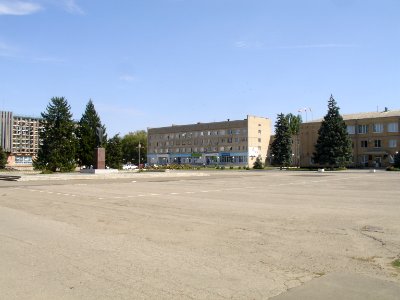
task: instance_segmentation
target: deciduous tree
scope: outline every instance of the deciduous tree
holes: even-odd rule
[[[121,169],[122,165],[122,146],[121,139],[118,134],[117,134],[107,141],[106,148],[106,165],[111,168],[117,169]]]
[[[123,161],[125,163],[131,162],[132,163],[139,164],[139,157],[138,159],[139,153],[139,143],[141,146],[140,153],[141,159],[141,163],[146,162],[147,152],[147,133],[143,130],[127,133],[122,139],[122,143]]]

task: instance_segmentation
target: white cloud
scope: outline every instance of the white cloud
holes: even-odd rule
[[[251,42],[242,40],[234,42],[234,46],[237,48],[248,49],[253,48],[251,49],[258,48],[262,48],[262,43],[255,41],[256,42]]]
[[[15,57],[18,52],[18,49],[8,44],[1,41],[0,42],[0,57],[8,57],[10,58]]]
[[[314,44],[302,45],[284,46],[276,47],[272,47],[270,48],[287,49],[300,49],[319,48],[352,48],[357,47],[357,45],[351,44],[339,44],[329,43],[327,44]]]
[[[41,10],[43,8],[38,4],[36,4],[31,2],[14,0],[15,1],[4,0],[0,0],[0,15],[27,15],[35,13]]]
[[[136,77],[133,76],[128,74],[123,74],[125,75],[121,75],[119,78],[119,80],[128,82],[132,82],[136,80]]]
[[[84,14],[84,12],[82,8],[77,4],[75,0],[65,0],[64,4],[66,11],[70,12],[68,13],[79,14]]]
[[[314,44],[295,45],[281,46],[265,46],[260,42],[251,42],[243,40],[242,40],[235,42],[234,45],[236,48],[247,49],[304,49],[325,48],[351,48],[358,47],[357,45],[353,44],[342,44],[336,43]]]

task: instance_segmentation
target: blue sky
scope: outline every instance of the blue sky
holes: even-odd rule
[[[109,135],[160,126],[245,118],[247,114],[268,117],[274,121],[278,113],[297,113],[300,108],[309,108],[307,119],[322,117],[326,113],[327,101],[332,92],[340,107],[342,114],[400,108],[400,1],[394,0],[119,0],[112,1],[72,0],[0,0],[0,109],[20,114],[39,116],[53,96],[65,96],[70,104],[75,119],[80,119],[88,100],[92,99]]]

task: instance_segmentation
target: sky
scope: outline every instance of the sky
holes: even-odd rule
[[[328,97],[333,94],[343,114],[400,108],[400,0],[113,0],[0,0],[0,110],[7,110],[19,115],[40,116],[52,97],[65,97],[70,105],[74,120],[80,119],[87,103],[91,98],[109,136],[149,128],[191,123],[244,119],[248,114],[270,118],[274,123],[278,113],[302,114],[303,121],[321,118],[326,114]]]

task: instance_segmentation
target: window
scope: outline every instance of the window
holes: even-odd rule
[[[388,126],[388,132],[398,132],[398,123],[389,123]]]
[[[348,125],[347,128],[347,133],[350,134],[355,134],[355,126],[353,125]]]
[[[258,138],[258,142],[261,143],[261,138]]]
[[[393,139],[391,140],[389,140],[388,145],[390,148],[396,148],[397,146],[397,140]]]
[[[361,163],[368,163],[368,159],[369,159],[368,155],[361,155],[360,160]]]
[[[368,133],[368,125],[358,125],[358,132],[359,134],[363,134]]]
[[[382,133],[383,131],[383,124],[373,124],[373,132],[376,133]]]
[[[368,141],[366,140],[362,140],[361,143],[361,147],[363,148],[367,148],[368,146]]]
[[[16,156],[15,159],[15,163],[18,164],[32,164],[32,157],[28,156]]]
[[[228,138],[227,141],[228,143],[232,143],[232,138]]]
[[[374,140],[374,147],[376,148],[380,148],[381,146],[381,140]]]
[[[260,130],[258,130],[258,134],[261,134],[263,132]]]

